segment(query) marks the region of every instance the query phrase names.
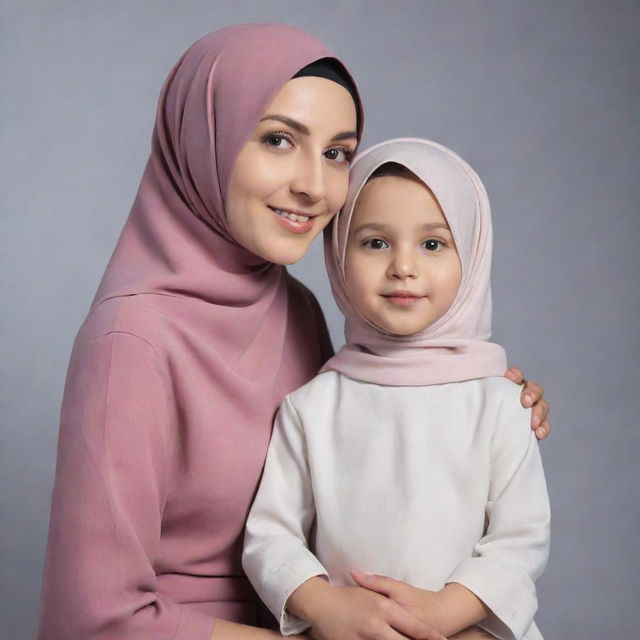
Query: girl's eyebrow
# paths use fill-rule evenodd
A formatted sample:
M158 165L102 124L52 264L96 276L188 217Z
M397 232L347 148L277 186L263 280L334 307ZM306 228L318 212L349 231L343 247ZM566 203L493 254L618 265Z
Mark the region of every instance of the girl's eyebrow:
M368 230L384 232L388 230L388 226L382 223L365 223L352 230L352 233L359 233L364 230ZM427 223L420 225L420 229L424 231L446 230L451 234L450 228L447 224L438 222L436 223Z
M283 123L302 134L307 136L311 134L310 130L306 125L286 116L277 114L269 114L262 118L260 122L267 120L275 120ZM357 133L353 131L347 131L336 134L330 141L336 141L353 138L357 138Z

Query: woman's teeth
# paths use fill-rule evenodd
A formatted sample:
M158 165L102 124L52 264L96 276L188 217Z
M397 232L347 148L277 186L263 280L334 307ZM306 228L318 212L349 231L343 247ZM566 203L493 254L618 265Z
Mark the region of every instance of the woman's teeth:
M289 219L293 221L305 222L309 220L310 216L298 215L282 210L277 209L273 208L272 210L278 215Z

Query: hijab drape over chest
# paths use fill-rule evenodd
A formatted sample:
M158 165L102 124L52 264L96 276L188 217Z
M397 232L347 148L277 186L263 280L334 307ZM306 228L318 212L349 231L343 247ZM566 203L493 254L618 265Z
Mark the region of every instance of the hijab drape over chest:
M346 319L345 328L346 344L325 366L323 370L333 369L358 380L393 386L421 386L503 375L507 365L502 347L488 341L491 331L491 305L490 272L492 239L489 201L484 187L475 171L459 156L440 144L424 139L405 138L391 140L375 145L358 156L352 166L349 193L346 203L325 234L325 259L335 299ZM362 316L349 300L345 279L345 256L350 225L356 201L367 180L377 168L389 162L400 164L415 174L435 195L453 234L462 267L462 278L458 293L449 311L432 325L410 336L394 336L383 332Z
M160 640L209 640L214 617L256 623L256 599L240 567L240 544L245 518L260 476L275 412L284 395L309 380L332 353L321 310L312 295L280 266L268 263L239 246L231 235L225 213L226 188L239 151L276 93L298 70L313 61L334 55L322 43L299 29L279 24L246 24L229 27L203 37L185 53L168 76L160 95L150 155L135 202L86 320L77 337L71 359L63 403L49 540L44 577L39 638L49 640L148 638Z

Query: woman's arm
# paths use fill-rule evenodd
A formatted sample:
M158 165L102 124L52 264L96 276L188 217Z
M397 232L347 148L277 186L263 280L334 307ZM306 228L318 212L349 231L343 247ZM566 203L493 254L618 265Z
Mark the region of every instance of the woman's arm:
M98 637L149 638L156 640L210 640L214 619L170 600L160 593L154 568L160 542L162 514L167 494L168 451L172 434L165 378L157 356L148 343L131 334L114 332L76 346L73 353L63 402L48 546L43 579L41 614L38 638L42 640L91 640Z
M523 385L520 397L520 402L524 408L531 408L531 429L534 430L536 437L541 440L547 437L551 431L552 427L548 419L549 409L549 405L543 396L544 391L541 385L533 381L525 379L522 371L516 367L511 367L504 373L506 377L519 385Z

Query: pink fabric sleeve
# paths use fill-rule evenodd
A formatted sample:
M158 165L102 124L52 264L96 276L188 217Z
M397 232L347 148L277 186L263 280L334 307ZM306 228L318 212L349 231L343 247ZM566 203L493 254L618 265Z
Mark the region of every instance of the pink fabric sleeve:
M173 430L169 428L173 412L166 402L166 384L158 358L150 345L136 335L114 332L75 347L71 362L63 404L48 546L43 582L42 606L38 640L113 640L127 638L162 640L210 640L214 620L158 595L154 565L160 541L162 515L167 493L168 454Z

